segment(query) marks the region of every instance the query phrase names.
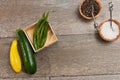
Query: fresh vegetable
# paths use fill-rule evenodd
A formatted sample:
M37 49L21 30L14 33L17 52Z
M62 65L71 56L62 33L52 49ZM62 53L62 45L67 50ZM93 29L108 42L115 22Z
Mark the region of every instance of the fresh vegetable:
M37 67L36 66L36 62L34 52L25 34L23 30L19 29L16 30L16 31L18 35L20 48L22 53L21 55L23 59L23 63L25 71L30 74L34 74L36 71Z
M41 20L40 18L36 25L33 36L33 44L36 50L37 49L42 48L45 44L47 38L48 26L49 28L48 19L47 21L49 13L50 12L46 13L43 14Z
M21 67L21 61L18 50L17 46L18 44L17 40L15 40L17 39L13 40L11 45L10 52L10 62L11 66L15 72L20 72L22 68Z

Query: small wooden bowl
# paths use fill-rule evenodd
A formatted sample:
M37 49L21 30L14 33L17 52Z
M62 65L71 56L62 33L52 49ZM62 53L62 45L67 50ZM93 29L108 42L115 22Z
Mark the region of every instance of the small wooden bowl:
M82 13L82 6L86 0L84 0L80 3L79 7L79 11L81 16L86 19L90 20L94 18L92 17L88 17ZM99 11L97 15L95 15L95 18L99 16L102 10L102 6L99 0L95 0L95 1L98 5L99 7Z
M120 34L120 25L119 21L115 20L117 19L112 19L112 21L116 23L118 25L119 29L119 34L116 38L112 39L108 39L103 36L101 32L102 25L106 22L110 21L110 19L106 19L108 20L103 20L105 21L101 22L97 29L100 37L104 40L108 42L112 42L117 40L118 38L119 40Z
M34 52L38 52L47 47L58 41L58 39L51 25L49 23L48 33L46 42L44 46L43 47L36 50L35 49L33 45L33 37L35 26L37 23L37 22L34 23L25 28L24 31L32 47L34 51Z

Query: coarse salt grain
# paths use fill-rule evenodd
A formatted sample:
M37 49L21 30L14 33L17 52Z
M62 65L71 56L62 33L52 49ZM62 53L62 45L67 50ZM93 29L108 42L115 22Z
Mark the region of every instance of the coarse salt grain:
M119 26L114 22L112 22L112 27L111 29L110 22L111 21L108 21L104 23L103 24L101 27L101 33L105 38L109 39L113 39L117 38L117 37L119 34Z

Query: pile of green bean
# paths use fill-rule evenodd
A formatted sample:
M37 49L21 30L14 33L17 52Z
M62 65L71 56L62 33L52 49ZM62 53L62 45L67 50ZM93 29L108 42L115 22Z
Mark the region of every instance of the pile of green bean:
M48 22L48 18L49 12L48 13L44 13L42 16L42 18L40 18L35 27L34 33L33 36L33 44L36 50L43 47L44 46L47 39L48 28L49 26Z

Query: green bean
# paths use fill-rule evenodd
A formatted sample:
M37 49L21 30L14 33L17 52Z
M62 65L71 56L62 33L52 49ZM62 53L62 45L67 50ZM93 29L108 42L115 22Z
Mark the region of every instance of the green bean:
M42 39L43 40L41 45L42 47L45 43L47 39L48 27L48 25L49 27L48 22L46 22L43 34Z
M41 24L41 28L38 29L37 38L38 42L37 40L37 45L40 49L42 46L40 46L42 43L41 39L42 37L45 25L45 21Z
M48 34L46 34L48 29L45 28L48 28L48 22L47 21L49 13L50 12L46 13L43 14L41 19L39 19L38 23L34 26L36 26L34 31L33 38L33 42L35 49L37 49L43 47L46 41L47 37L46 35Z
M40 19L36 25L34 26L36 26L34 31L33 38L33 43L36 50L37 48L37 32L40 27L40 26L43 21L43 19Z

